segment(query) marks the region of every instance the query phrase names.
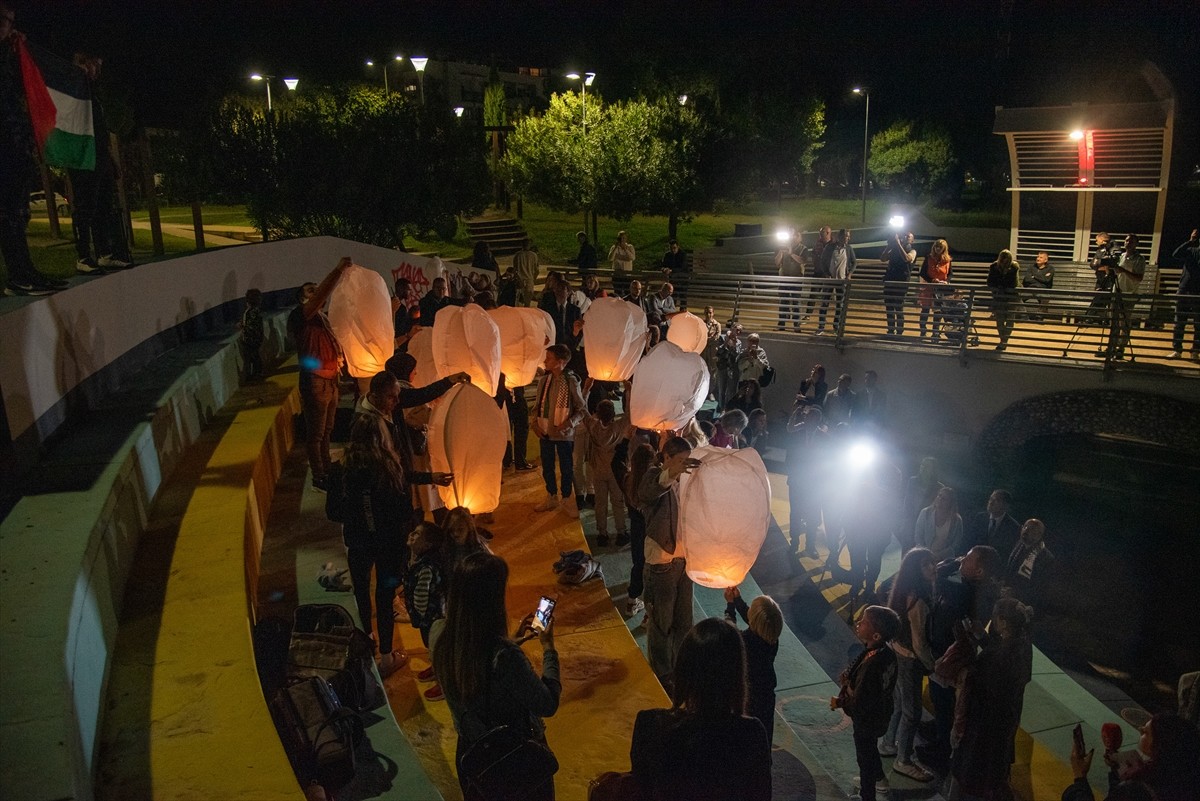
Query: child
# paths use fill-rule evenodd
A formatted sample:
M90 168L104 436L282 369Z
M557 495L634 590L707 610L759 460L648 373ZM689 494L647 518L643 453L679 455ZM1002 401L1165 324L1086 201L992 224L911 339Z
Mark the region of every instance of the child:
M853 736L860 775L861 801L876 801L876 784L885 777L876 741L887 729L893 710L893 695L897 673L895 653L886 645L900 631L900 622L896 612L886 607L873 605L866 607L854 628L855 634L867 649L854 660L840 678L841 690L839 696L830 700L830 709L842 708L852 722Z
M747 607L737 586L724 590L727 606L725 615L728 620L736 625L734 614L740 615L750 628L741 632L746 653L747 665L747 693L746 714L756 718L762 723L770 746L773 742L774 714L776 702L775 690L777 681L774 664L778 651L783 624L781 609L773 599L765 595L760 595Z
M430 642L430 633L434 623L444 618L444 568L442 561L447 543L446 533L439 527L430 523L421 523L409 534L408 543L411 555L411 562L404 583L406 608L412 625L420 631L423 643L429 648ZM430 701L442 700L444 696L439 684L435 684L423 694ZM418 674L417 679L422 682L437 681L432 665Z
M470 510L465 507L457 507L447 512L444 524L447 537L446 546L447 557L444 561L447 579L453 572L455 567L470 554L479 551L491 552L485 541L493 538L491 532L476 526Z
M611 502L616 531L616 543L619 548L629 543L629 536L626 529L626 507L620 483L613 472L612 465L617 446L627 437L627 423L625 417L617 418L614 403L606 398L598 403L594 414L585 418L584 423L590 443L588 454L588 464L595 492L595 515L598 546L609 545L608 524L608 507Z
M239 343L242 352L245 370L245 379L249 381L259 378L262 372L261 347L265 338L261 310L261 291L255 287L247 290L245 297L246 307L240 325Z

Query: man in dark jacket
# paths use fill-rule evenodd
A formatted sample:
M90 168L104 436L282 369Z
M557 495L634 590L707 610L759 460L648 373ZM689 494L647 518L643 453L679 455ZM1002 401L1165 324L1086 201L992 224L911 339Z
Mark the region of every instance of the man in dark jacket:
M597 253L595 248L588 240L587 234L583 231L577 232L577 240L579 244L579 250L576 259L576 263L580 273L593 272L597 269Z
M1182 262L1182 271L1177 290L1176 311L1172 342L1172 352L1167 358L1174 359L1181 358L1187 322L1191 322L1193 334L1190 358L1194 361L1200 361L1200 229L1193 229L1188 241L1179 246L1173 253L1173 258Z
M888 332L888 336L903 336L905 322L903 309L907 286L917 254L913 245L915 238L911 232L905 235L896 232L880 259L887 264L883 278L885 285L883 290Z
M1009 512L1012 502L1012 494L1005 489L996 489L989 496L986 507L986 511L978 513L971 521L967 533L966 543L968 548L973 545L984 545L991 546L1000 554L1009 554L1015 545L1020 531L1020 524Z

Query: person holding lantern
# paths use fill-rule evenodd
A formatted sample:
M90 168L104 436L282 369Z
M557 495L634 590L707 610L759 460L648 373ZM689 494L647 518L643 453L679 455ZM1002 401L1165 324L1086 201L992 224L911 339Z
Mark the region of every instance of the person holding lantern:
M575 431L587 412L578 377L565 369L572 358L570 349L562 344L555 344L546 349L545 372L538 384L534 417L532 428L540 443L540 452L547 497L542 503L535 507L535 511L551 511L559 507L557 493L560 488L565 510L570 517L578 517L578 508L571 505L574 475L573 462ZM556 481L555 468L556 457L558 461L561 485Z
M338 377L343 356L323 309L342 276L352 264L350 257L342 257L334 268L300 306L302 322L297 328L298 359L300 370L299 386L306 429L306 447L314 489L325 492L327 474L331 463L329 447L339 396Z
M700 462L691 457L692 448L686 439L672 436L664 445L659 464L649 467L638 483L638 502L646 521L644 584L643 598L646 610L648 660L655 673L665 685L669 685L671 673L683 639L692 626L693 600L693 585L686 573L685 558L677 554L680 510L678 479L700 466Z

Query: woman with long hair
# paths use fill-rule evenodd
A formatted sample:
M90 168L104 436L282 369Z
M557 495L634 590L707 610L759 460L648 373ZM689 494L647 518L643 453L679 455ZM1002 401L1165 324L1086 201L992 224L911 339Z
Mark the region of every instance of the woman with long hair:
M945 286L951 281L952 264L947 241L939 238L933 244L929 253L925 259L919 273L921 283L918 294L918 303L921 308L919 320L920 336L925 340L927 332L927 324L931 308L933 312L933 342L939 341L942 318L942 296L945 291Z
M445 628L433 643L433 666L444 691L458 735L456 763L465 801L484 801L462 772L462 758L471 745L497 726L508 726L523 736L545 744L544 718L556 713L561 695L558 654L554 646L553 623L536 635L543 649L542 676L538 675L515 639L508 636L506 605L507 565L502 558L486 552L471 553L455 568L448 592ZM525 796L536 801L555 798L552 774ZM519 639L528 632L532 615L526 617L515 635Z
M646 521L638 499L638 488L643 478L655 460L655 449L644 440L630 439L629 468L623 483L623 488L629 517L630 543L632 564L627 596L626 617L631 617L644 610L644 603L641 597L644 585Z
M1012 303L1016 298L1017 279L1020 272L1020 264L1014 260L1011 250L1005 249L1000 251L996 260L990 265L987 280L987 285L992 293L991 299L993 316L995 320L1000 342L996 349L1002 351L1006 349L1008 340L1014 327L1014 314L1012 310Z
M1146 758L1122 778L1143 782L1151 788L1159 801L1193 801L1200 797L1200 732L1195 724L1175 713L1165 712L1154 715L1142 728L1137 750ZM1110 786L1118 778L1115 769L1110 775Z
M925 623L931 609L936 565L929 549L919 547L911 550L905 555L891 589L888 605L899 617L901 624L900 633L890 644L897 657L897 674L894 711L888 728L879 746L880 755L897 755L893 770L921 782L931 781L935 776L912 759L915 733L921 718L922 678L933 669L934 660L926 635Z
M771 757L767 737L759 720L745 715L747 678L746 657L742 638L734 627L722 619L707 618L691 628L680 644L674 670L675 679L672 708L639 711L635 723L630 754L634 776L647 798L663 801L702 799L709 801L736 800L765 801L771 798Z
M393 599L408 564L407 537L412 526L413 512L409 484L444 482L448 474L415 472L406 476L399 457L389 441L386 429L370 416L360 414L352 425L349 443L342 462L344 473L343 486L346 508L343 536L355 598L362 628L369 633L375 629L381 659L380 672L387 677L409 659L402 649L393 651L394 637ZM372 568L375 573L374 615L370 588Z
M738 393L727 403L726 410L740 410L748 416L754 409L762 408L761 386L757 380L745 380L738 385Z
M943 486L937 492L932 503L919 512L914 529L914 544L930 549L936 564L959 555L959 550L963 543L963 522L958 512L956 493L952 488Z

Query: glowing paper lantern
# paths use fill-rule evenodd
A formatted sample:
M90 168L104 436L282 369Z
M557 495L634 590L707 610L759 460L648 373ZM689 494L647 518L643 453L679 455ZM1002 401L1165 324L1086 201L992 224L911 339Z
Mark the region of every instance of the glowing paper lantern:
M408 352L417 362L411 376L411 382L414 387L423 387L437 381L439 377L433 356L432 344L433 340L433 334L431 328L423 328L409 340Z
M672 342L660 342L641 361L634 372L629 407L631 424L637 427L658 430L673 430L681 428L694 417L707 397L709 385L709 372L703 358L695 353L686 353Z
M641 308L618 298L606 297L593 300L584 319L584 348L588 373L592 378L602 381L624 381L632 375L642 355L648 336L646 315Z
M501 371L505 377L506 386L513 388L527 385L532 382L538 369L544 362L545 348L554 342L554 323L549 314L538 308L502 306L487 311L499 328L501 347Z
M435 408L429 424L428 438L432 472L453 472L454 481L448 487L438 487L438 492L447 507L465 506L476 514L494 511L499 505L504 454L508 440L508 421L506 413L499 408L493 398L472 384L460 384L452 388Z
M707 326L702 319L688 312L683 312L670 317L666 340L677 345L686 352L702 353L707 346L708 336Z
M381 274L353 263L342 275L331 295L328 314L331 329L345 356L350 375L356 378L369 378L385 369L384 365L394 352L394 323L387 284Z
M771 491L766 469L761 456L753 449L732 450L703 446L692 451L692 457L701 461L703 465L680 478L680 536L686 561L686 572L693 581L703 586L720 589L735 586L742 582L757 558L765 538L770 519Z
M499 380L501 361L500 329L490 315L477 304L468 304L462 307L448 306L439 311L433 326L432 344L433 360L440 378L459 372L469 373L473 384L492 396L496 394Z

